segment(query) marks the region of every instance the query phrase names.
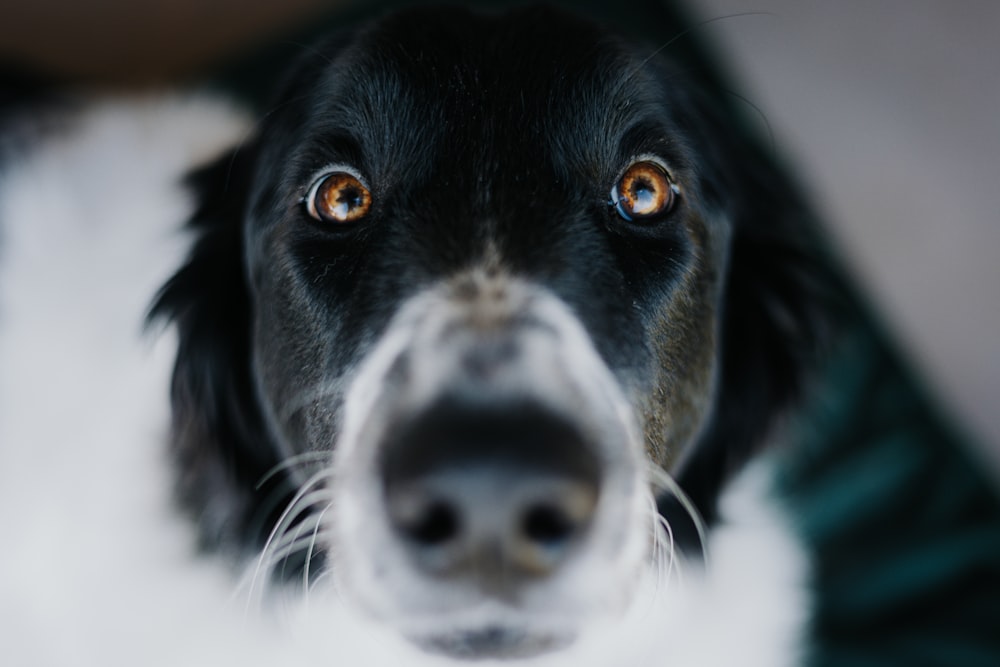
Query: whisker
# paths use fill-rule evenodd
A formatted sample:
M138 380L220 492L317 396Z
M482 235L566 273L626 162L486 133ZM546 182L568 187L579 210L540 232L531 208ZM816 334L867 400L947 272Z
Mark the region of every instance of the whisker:
M715 16L698 22L677 33L652 51L624 76L619 81L616 87L620 90L627 85L655 58L681 39L694 32L720 21L758 16L767 16L774 17L775 13L764 11L747 11ZM731 90L722 88L720 93L731 96L745 104L754 111L764 124L769 143L774 150L775 140L772 128L766 116L760 108L745 97Z
M309 593L311 594L314 589L324 580L332 576L332 569L326 569L315 577L309 586Z
M325 534L318 526L310 525L303 528L301 532L295 540L291 540L281 547L272 551L264 561L263 568L267 570L274 568L280 563L285 564L290 556L308 550L311 544L315 543L314 535L319 536Z
M314 487L328 479L330 475L330 470L324 469L311 476L301 487L283 512L266 540L251 579L245 612L249 614L249 607L253 600L258 581L263 570L264 562L275 541L280 539L291 523L299 516L310 507L302 500L306 498L315 499L311 494Z
M624 79L628 81L643 68L653 59L681 39L693 32L714 23L725 20L755 16L774 16L774 13L763 11L748 11L717 16L702 20L679 32L658 47L639 63Z
M672 575L676 572L680 576L680 567L679 560L677 555L673 531L668 521L657 514L656 523L656 531L661 542L660 547L662 550L663 546L662 540L665 535L667 539L666 547L668 551L668 560L664 574L662 563L658 569L657 573L658 579L658 589L669 587ZM659 579L662 576L663 583L661 588Z
M290 559L298 554L307 554L300 564L296 558L296 566L307 570L309 563L316 555L314 546L325 533L322 527L322 519L319 515L310 517L296 525L296 530L290 532L283 536L280 544L276 543L265 553L258 558L257 566L261 572L274 571L281 564L280 577L285 578ZM260 595L254 596L254 582L250 581L247 597L247 605L260 600ZM247 589L245 584L242 588Z
M670 581L675 570L679 572L679 562L672 528L667 520L659 514L654 493L647 496L646 511L650 522L649 526L651 538L650 563L653 569L655 578L654 583L655 598L669 587Z
M300 516L311 507L317 507L323 504L328 504L329 494L324 491L316 491L304 497L300 502L300 508L292 519L285 523L285 531L271 544L264 549L261 555L265 555L268 551L273 554L285 549L297 540L308 541L311 536L301 534L302 530L311 531L318 520L317 516L310 516L294 524L297 530L293 533L287 532L292 526L296 516Z
M647 472L651 485L668 492L675 498L690 518L695 528L701 546L703 561L707 565L709 561L707 534L705 523L693 502L670 474L658 466L652 464L647 467Z
M316 518L316 524L312 532L312 536L306 551L305 560L303 571L303 591L307 604L311 588L309 580L310 576L310 568L313 557L316 544L321 532L321 528L326 513L332 507L329 503L319 514Z
M279 473L305 462L315 462L327 460L331 456L330 452L317 451L305 452L296 455L290 456L274 466L256 483L255 490L259 490Z
M270 546L265 556L266 557L265 566L275 564L291 553L298 547L307 543L311 538L311 532L315 526L316 517L310 517L295 525L296 530L287 532L278 540Z
M718 89L724 94L730 96L749 107L752 111L760 120L764 126L768 141L768 145L772 153L778 153L777 143L772 126L763 109L745 96L732 90L725 88Z
M280 578L286 581L288 561L291 555L302 551L303 546L308 544L311 540L311 534L314 528L318 528L318 518L310 516L295 524L294 533L286 533L275 545L272 552L268 569L272 569L277 563L281 562ZM308 507L312 503L304 502L303 506Z

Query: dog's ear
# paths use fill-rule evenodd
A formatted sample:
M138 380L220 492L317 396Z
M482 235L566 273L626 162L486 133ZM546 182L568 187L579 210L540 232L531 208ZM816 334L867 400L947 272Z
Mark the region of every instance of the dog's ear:
M767 441L778 418L800 395L810 374L822 363L836 332L850 315L852 299L842 273L799 186L779 162L772 145L761 140L737 111L718 101L701 100L698 116L703 152L712 164L714 196L732 223L732 236L720 318L720 363L716 399L710 420L694 447L687 454L677 471L682 485L709 519L715 513L714 501L722 485Z
M149 318L169 320L178 330L178 348L171 388L173 414L172 451L178 468L177 491L180 501L198 520L203 547L214 549L261 545L294 493L294 486L280 466L277 453L256 395L251 362L252 303L246 277L244 227L248 199L263 141L281 144L282 134L301 124L304 111L303 93L352 39L350 31L341 31L301 53L283 54L283 75L272 88L264 120L258 124L256 140L242 145L189 176L188 182L197 204L188 226L195 239L186 262L158 293Z
M245 277L242 228L255 151L252 146L243 146L188 177L198 203L188 226L196 238L186 262L158 293L149 317L167 319L176 326L179 347L172 380L172 452L179 470L177 490L180 502L197 517L204 547L218 548L259 540L280 497L286 493L279 474L257 489L276 462L255 397L250 368L251 305Z

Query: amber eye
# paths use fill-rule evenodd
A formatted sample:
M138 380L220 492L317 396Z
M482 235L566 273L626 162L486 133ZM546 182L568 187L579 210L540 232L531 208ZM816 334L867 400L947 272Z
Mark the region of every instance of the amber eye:
M612 190L610 205L614 206L619 216L628 221L642 221L664 215L672 209L679 194L679 189L671 180L666 170L656 162L642 161L634 164L627 170Z
M356 176L345 172L335 172L326 175L315 183L310 190L305 200L308 212L316 220L327 222L342 223L354 222L366 216L371 208L372 200L371 193Z

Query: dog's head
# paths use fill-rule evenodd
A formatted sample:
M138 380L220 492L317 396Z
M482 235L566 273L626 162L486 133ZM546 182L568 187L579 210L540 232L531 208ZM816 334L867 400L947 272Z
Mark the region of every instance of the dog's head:
M181 339L174 381L175 437L185 501L198 512L208 541L253 545L277 529L267 553L279 561L295 554L312 563L320 553L346 595L418 640L449 651L507 655L543 649L569 638L585 621L626 604L648 558L656 511L650 495L647 465L670 466L683 455L688 484L705 511L716 488L759 442L772 417L794 392L818 327L816 277L800 207L787 183L666 53L635 47L584 21L540 8L487 17L451 10L411 10L321 45L295 68L252 141L195 177L203 202L193 222L200 235L189 261L163 290L157 309L177 321Z

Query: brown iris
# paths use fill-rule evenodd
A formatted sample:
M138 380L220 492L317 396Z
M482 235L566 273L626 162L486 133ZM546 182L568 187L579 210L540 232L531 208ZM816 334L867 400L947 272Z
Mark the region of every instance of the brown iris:
M662 216L671 210L679 192L664 168L655 162L643 161L634 164L626 171L611 192L611 203L622 218L629 221L642 221Z
M307 199L307 208L310 215L314 218L321 221L339 223L355 222L368 214L372 203L371 193L356 176L344 172L335 172L325 176L312 188Z

